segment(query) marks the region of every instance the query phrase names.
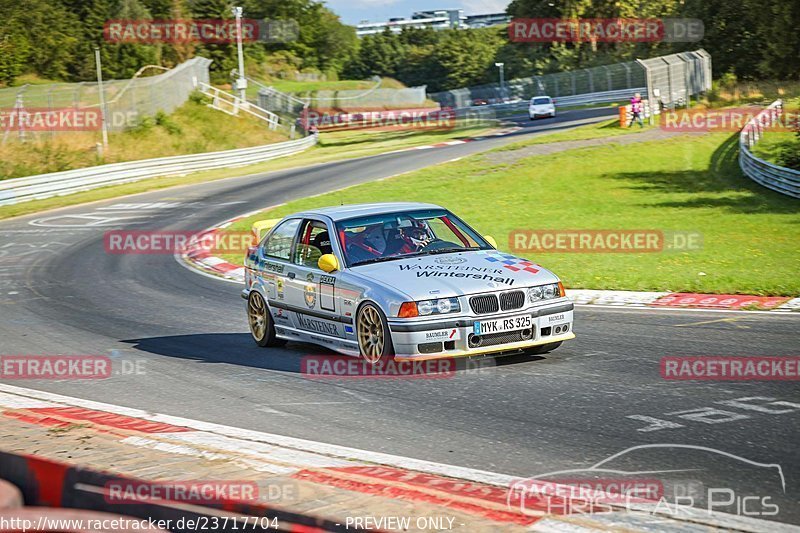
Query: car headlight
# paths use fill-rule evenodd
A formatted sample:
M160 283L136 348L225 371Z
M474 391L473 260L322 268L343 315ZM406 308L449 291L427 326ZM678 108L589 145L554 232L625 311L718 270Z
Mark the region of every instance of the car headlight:
M551 284L533 287L529 288L527 292L528 302L533 303L543 300L547 300L557 298L563 296L563 295L560 283L554 283L556 284Z
M542 287L538 286L536 287L532 287L528 289L528 298L529 302L533 303L542 299L542 293L543 295Z
M404 302L401 306L398 316L402 318L409 318L419 316L426 316L440 314L456 313L461 311L460 305L458 299L454 297L452 298L446 298L430 300L426 300L415 302Z

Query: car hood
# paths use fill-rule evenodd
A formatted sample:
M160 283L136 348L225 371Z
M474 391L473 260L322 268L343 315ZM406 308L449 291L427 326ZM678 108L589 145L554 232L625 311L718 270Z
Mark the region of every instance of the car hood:
M471 251L415 257L352 267L350 272L360 275L401 291L418 300L441 297L448 297L553 283L558 282L558 277L548 270L528 260L493 250L494 251Z

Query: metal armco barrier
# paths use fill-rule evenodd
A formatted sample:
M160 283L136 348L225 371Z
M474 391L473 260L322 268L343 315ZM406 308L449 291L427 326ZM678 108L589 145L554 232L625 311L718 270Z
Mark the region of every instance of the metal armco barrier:
M800 171L782 167L759 158L751 152L750 148L760 140L765 130L769 128L779 120L783 110L783 104L781 100L776 100L747 123L740 133L739 146L740 150L739 161L741 169L749 178L763 186L783 194L796 198L800 198Z
M554 97L556 107L562 107L617 102L623 100L629 99L636 93L646 93L646 87L635 88L582 94L573 96ZM510 103L495 104L487 106L497 110L507 109L524 111L528 109L530 99Z
M0 206L86 191L105 186L133 182L147 178L172 176L207 170L248 165L300 152L314 145L317 141L316 135L312 135L301 139L249 148L117 163L0 181Z

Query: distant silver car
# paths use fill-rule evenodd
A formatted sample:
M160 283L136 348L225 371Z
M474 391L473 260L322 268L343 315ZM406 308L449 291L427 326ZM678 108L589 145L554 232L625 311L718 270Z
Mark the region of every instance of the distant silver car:
M290 215L279 221L260 222L259 231L270 225L268 233L247 254L245 288L242 295L247 301L247 313L251 334L259 346L276 346L290 339L315 343L345 354L359 356L372 364L388 360L419 360L504 352L544 353L573 338L573 304L566 298L559 278L537 264L496 250L492 237L483 237L449 211L437 205L414 203L386 203L329 207Z
M555 101L550 96L539 96L531 98L529 105L529 118L533 120L539 117L555 117L556 115Z

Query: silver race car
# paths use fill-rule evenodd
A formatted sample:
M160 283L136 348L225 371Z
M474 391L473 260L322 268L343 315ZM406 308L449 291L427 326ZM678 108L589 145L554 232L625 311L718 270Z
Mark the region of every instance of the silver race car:
M562 342L573 338L573 304L566 298L559 277L530 261L497 251L492 237L483 237L452 213L438 205L414 203L381 203L323 208L291 215L281 220L256 223L255 232L269 230L247 253L244 296L251 333L259 346L277 346L289 340L312 342L345 354L359 356L371 364L389 360L418 360L506 352L542 353L558 347Z

